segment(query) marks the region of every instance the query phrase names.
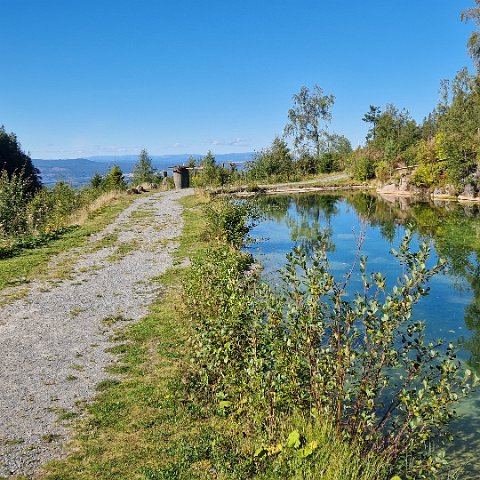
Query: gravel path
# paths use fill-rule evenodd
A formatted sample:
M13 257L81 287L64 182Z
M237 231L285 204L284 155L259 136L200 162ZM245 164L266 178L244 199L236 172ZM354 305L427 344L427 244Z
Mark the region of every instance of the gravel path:
M0 309L0 477L19 475L31 476L41 464L61 454L63 445L69 436L68 420L78 409L79 403L93 398L96 384L108 377L105 368L116 359L105 350L111 347L112 321L136 321L147 313L148 307L159 294L160 286L151 282L152 278L166 271L172 264L172 252L177 246L175 241L182 229L181 206L176 200L192 193L190 189L140 197L118 216L116 221L100 233L91 237L87 245L61 255L57 262L70 262L74 268L69 280L32 282L28 295ZM102 242L111 245L102 248Z

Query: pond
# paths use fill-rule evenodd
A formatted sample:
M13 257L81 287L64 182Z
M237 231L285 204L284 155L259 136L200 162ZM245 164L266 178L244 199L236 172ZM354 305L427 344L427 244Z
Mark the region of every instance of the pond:
M387 279L387 287L392 288L402 269L390 251L398 247L407 227L414 232L413 249L425 240L433 248L430 260L432 266L440 256L447 260L447 271L434 277L429 284L431 292L418 303L413 312L415 319L425 320L427 338L433 339L442 338L457 345L459 358L480 376L480 206L446 202L417 201L407 198L382 198L369 192L338 194L303 194L292 196L271 196L258 198L257 203L265 217L252 231L251 235L256 241L250 248L265 267L264 276L274 283L277 272L285 263L285 255L298 243L310 248L316 240L320 231L325 233L329 243L329 263L338 280L344 277L352 266L358 250L358 240L362 234L365 238L360 252L368 257L368 270L381 272ZM480 478L480 464L476 456L480 443L480 389L461 402L458 410L459 418L451 425L456 437L447 455L452 466L461 465L465 471L459 478ZM354 275L349 287L352 294L360 287L360 277Z

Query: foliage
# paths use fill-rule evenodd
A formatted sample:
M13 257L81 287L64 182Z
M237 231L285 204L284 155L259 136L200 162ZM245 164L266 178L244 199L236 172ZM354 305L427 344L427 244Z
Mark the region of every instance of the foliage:
M378 456L372 454L362 455L361 449L338 438L333 427L329 422L312 419L306 419L298 415L282 421L284 434L279 434L279 442L259 446L254 455L257 460L258 468L263 470L254 478L265 479L292 478L297 479L349 480L371 480L388 479L387 473L390 466Z
M21 234L25 232L27 228L27 218L26 209L30 195L31 185L29 180L21 173L13 173L9 176L8 171L5 169L0 171L0 233L4 236L8 236Z
M8 134L5 130L4 126L0 126L0 171L6 170L9 179L15 174L20 176L26 183L28 193L33 193L41 186L41 182L39 174L39 170L34 167L31 159L27 154L23 152L15 134L13 133Z
M295 148L302 152L306 151L312 153L318 159L322 150L322 145L324 140L325 130L322 126L322 123L327 124L331 121L331 108L333 105L335 97L332 95L325 95L322 88L318 85L314 85L312 93L307 87L302 86L299 92L293 96L293 100L294 106L288 112L289 123L285 126L285 134L292 137Z
M294 173L293 157L286 143L283 139L276 137L273 141L271 147L256 153L252 161L248 162L246 168L246 175L248 179L255 180L275 179L276 180L288 180Z
M372 125L371 129L368 132L366 138L367 141L371 139L374 140L376 136L376 126L378 122L379 117L381 113L381 108L377 106L370 105L369 111L365 114L362 120L367 123L371 123Z
M446 154L443 149L444 137L442 133L437 133L435 136L426 140L421 140L416 146L415 155L416 161L418 165L414 171L412 176L412 180L415 185L421 187L429 187L439 184L443 175L443 168L442 163L445 159Z
M239 201L233 201L226 199L218 199L205 205L205 216L208 223L208 228L206 232L210 240L215 239L220 242L223 242L233 247L240 248L246 241L246 235L251 229L253 220L257 217L251 205L245 202Z
M373 178L375 175L375 170L381 158L381 152L372 148L366 147L357 149L349 155L347 161L349 170L354 178L364 181Z
M379 273L367 274L366 259L359 261L363 290L350 301L346 300L346 287L353 271L340 283L330 272L324 241L318 243L311 256L299 246L290 254L278 288L256 281L254 275L246 275L244 255L237 255L227 246L209 250L204 257L194 261L191 275L186 285L186 296L197 333L193 340L194 362L199 371L198 378L205 398L216 403L223 414L251 421L250 429L264 426L271 445L278 445L282 419L299 413L316 425L327 420L332 422L337 439L359 447L363 454L374 454L404 470L409 478L432 478L442 467L442 458L434 455L428 447L433 440L440 443L448 437L446 426L453 415L452 406L458 398L463 383L453 347L425 341L423 323L411 319L412 307L429 291L425 284L443 265L426 268L429 249L424 243L416 254L410 250L412 237L408 232L395 256L404 267L404 274L389 293L386 289L385 278Z
M155 182L156 180L155 170L153 166L151 156L150 158L146 149L142 149L139 155L138 161L134 166L133 173L133 177L132 181L134 185L141 184L145 182Z
M456 76L451 83L446 81L442 82L442 97L438 109L440 113L438 127L441 136L439 145L446 157L446 173L449 181L461 189L464 180L474 169L478 162L480 147L480 136L478 128L478 118L480 118L480 78L469 75L467 70L463 69Z
M230 182L235 176L234 172L217 164L215 157L211 151L209 151L206 156L200 159L199 163L201 169L198 174L193 177L193 184L198 187L213 186L222 186Z
M124 179L122 169L117 165L113 165L111 169L105 177L104 182L104 188L106 191L115 190L125 190L127 187L126 183Z
M477 68L480 68L480 31L473 31L470 36L467 45L470 54ZM478 30L480 30L480 0L475 0L475 7L471 7L463 11L461 17L463 21L468 21L472 19Z
M97 173L92 177L90 181L90 185L93 189L97 189L103 191L107 191L120 190L118 191L126 190L127 186L121 168L117 165L113 165L109 172L105 176Z

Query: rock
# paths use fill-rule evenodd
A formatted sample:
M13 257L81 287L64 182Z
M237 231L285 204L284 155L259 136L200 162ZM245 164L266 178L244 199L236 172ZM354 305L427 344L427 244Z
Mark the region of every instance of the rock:
M399 183L398 190L401 192L405 192L410 191L410 175L404 175L400 177L400 181Z
M436 187L438 188L435 188L432 194L433 197L438 197L445 196L446 194L444 188L440 187Z
M464 190L458 197L461 200L475 200L476 198L476 192L474 187L472 184L468 183L467 185L466 183Z
M394 184L387 184L378 189L379 194L380 193L390 194L394 194L398 192L398 189L396 185Z

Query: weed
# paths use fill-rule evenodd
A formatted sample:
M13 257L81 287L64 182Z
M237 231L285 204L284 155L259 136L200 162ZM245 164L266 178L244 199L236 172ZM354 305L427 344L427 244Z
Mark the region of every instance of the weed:
M61 439L61 435L55 434L44 434L46 435L42 435L41 439L46 442L49 443L51 443Z

